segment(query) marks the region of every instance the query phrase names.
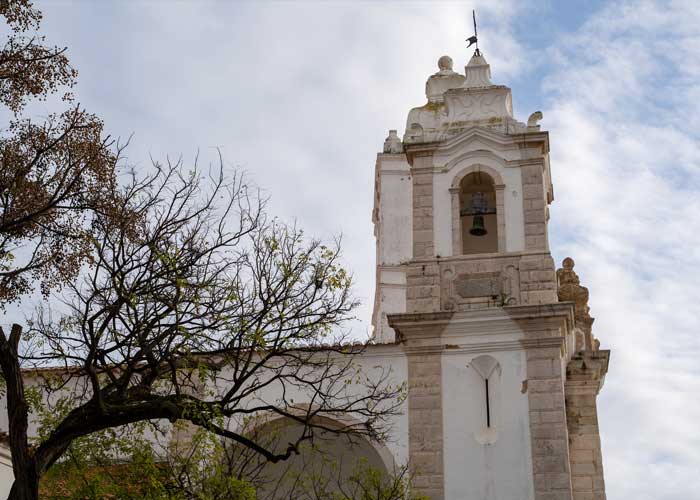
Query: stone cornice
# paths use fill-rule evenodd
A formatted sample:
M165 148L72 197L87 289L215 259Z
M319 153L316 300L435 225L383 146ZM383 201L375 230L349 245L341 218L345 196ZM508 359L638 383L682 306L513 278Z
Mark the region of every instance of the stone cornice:
M495 253L473 254L467 254L441 257L437 258L435 257L415 258L405 264L420 264L446 262L452 262L473 260L494 259L507 259L515 257L532 257L540 256L550 258L552 253L545 251L521 251L517 252L505 252Z
M521 144L527 144L535 142L543 142L542 149L543 147L542 153L545 154L549 153L549 133L546 131L535 131L533 132L522 133L516 134L511 134L510 136Z
M411 174L409 169L383 169L380 171L380 175L384 176L385 175L407 176Z
M605 376L608 372L610 352L609 350L588 350L584 351L580 351L572 357L567 366L566 375L566 393L571 395L578 394L598 394L604 383Z
M448 156L461 147L464 143L468 143L476 137L485 141L501 149L522 149L525 147L535 147L541 144L542 152L545 153L549 151L549 145L548 132L542 131L512 134L505 134L480 126L473 126L463 130L458 134L441 143L437 143L436 153L442 156Z
M390 326L396 331L399 342L409 346L434 347L448 343L444 341L457 336L468 337L480 337L488 335L526 334L525 342L546 342L556 336L546 335L542 336L542 332L554 332L562 328L568 332L573 324L573 304L566 302L536 305L521 305L456 312L451 311L443 312L388 314L387 318Z
M406 157L408 163L412 165L415 158L419 156L429 156L433 155L435 150L441 145L441 142L424 142L426 143L404 144L404 149Z
M565 341L565 337L552 337L546 338L515 340L480 342L465 344L451 344L447 343L426 345L418 345L406 346L404 348L406 355L417 355L442 352L445 355L455 355L469 353L481 353L503 351L514 351L529 350L541 348L562 348Z
M405 153L383 153L379 152L381 153L377 153L377 158L380 159L398 160L402 160L406 157Z
M449 157L453 155L465 144L477 138L488 143L497 151L514 150L521 150L529 148L539 148L541 155L549 153L549 145L548 132L542 131L513 134L504 134L479 126L472 126L445 141L437 141L417 143L409 143L404 145L405 153L400 155L392 154L379 154L377 158L386 156L392 158L403 159L404 155L409 164L413 164L414 158L421 156L432 156ZM445 163L434 167L438 171L445 171L450 169L455 163L464 159L482 156L493 157L508 167L518 167L533 164L538 164L544 166L544 156L536 156L512 160L508 160L495 154L494 150L480 149L468 151L464 154Z

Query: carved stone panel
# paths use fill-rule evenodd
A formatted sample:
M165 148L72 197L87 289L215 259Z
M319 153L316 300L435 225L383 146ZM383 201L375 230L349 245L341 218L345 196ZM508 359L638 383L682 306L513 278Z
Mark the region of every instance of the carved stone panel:
M478 273L476 274L464 275L458 276L455 282L455 290L458 295L463 298L498 297L503 291L503 279L500 273Z

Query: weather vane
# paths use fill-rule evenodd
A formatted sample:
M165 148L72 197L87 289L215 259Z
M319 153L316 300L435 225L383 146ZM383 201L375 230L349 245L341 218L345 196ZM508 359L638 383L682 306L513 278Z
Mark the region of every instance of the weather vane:
M478 47L477 28L476 20L475 15L475 10L472 11L473 15L474 35L465 40L469 43L467 47L468 48L472 45L476 45L475 55L480 56L481 54Z

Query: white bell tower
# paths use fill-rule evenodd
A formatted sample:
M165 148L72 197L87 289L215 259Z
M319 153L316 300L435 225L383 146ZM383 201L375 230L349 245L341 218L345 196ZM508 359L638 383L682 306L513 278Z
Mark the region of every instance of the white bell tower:
M537 125L543 114L535 111L525 124L514 119L510 87L492 84L490 67L478 49L461 74L454 71L451 58L444 56L438 60L439 70L426 81L427 104L409 111L403 142L392 129L376 162L373 220L377 245L377 281L373 319L375 343L400 343L408 359L409 455L414 471L414 486L435 500L605 499L596 399L608 367L609 351L600 350L591 332L587 290L581 286L569 258L557 272L549 250L547 223L553 195L549 159L549 135Z

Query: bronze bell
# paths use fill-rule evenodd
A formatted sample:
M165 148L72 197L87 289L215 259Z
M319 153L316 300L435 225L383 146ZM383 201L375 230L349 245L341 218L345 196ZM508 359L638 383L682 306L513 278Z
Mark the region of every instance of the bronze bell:
M473 222L472 226L469 231L470 234L476 236L483 236L487 234L487 230L485 229L484 222L484 216L480 214L475 214L473 217Z

